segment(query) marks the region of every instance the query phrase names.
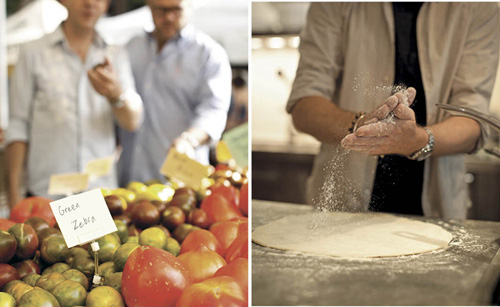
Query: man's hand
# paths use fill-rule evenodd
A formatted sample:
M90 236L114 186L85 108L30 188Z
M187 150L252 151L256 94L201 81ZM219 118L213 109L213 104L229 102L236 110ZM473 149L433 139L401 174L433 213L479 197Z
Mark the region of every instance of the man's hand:
M409 106L413 103L416 92L414 88L410 88L404 93L398 93L388 98L384 104L372 113L370 118L366 121L353 133L346 136L341 142L342 147L364 153L373 155L394 154L409 155L421 148L427 143L427 134L423 128L417 126L415 119L415 113ZM390 109L394 104L394 109Z
M171 148L174 148L180 153L186 154L189 158L194 159L195 159L195 152L194 148L189 141L184 138L180 137L177 137L173 142Z
M112 101L118 98L122 92L122 90L115 72L107 57L102 64L97 65L92 69L88 70L88 77L92 85L96 91L100 94L104 96L110 101Z

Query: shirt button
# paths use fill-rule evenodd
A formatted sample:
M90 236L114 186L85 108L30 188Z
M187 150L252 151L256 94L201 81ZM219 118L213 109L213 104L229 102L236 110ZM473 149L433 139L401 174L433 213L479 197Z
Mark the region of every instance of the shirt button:
M145 88L148 90L151 90L152 88L152 84L148 82L148 83L145 84Z

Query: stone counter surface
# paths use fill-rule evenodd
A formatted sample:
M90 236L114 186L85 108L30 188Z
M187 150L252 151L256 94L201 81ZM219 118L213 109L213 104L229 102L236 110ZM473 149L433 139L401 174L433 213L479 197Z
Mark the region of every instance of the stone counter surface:
M424 254L384 258L349 259L279 250L265 247L252 243L252 305L265 305L269 306L286 305L469 305L490 305L500 273L500 252L497 257L500 241L500 222L468 220L443 220L406 216L407 217L434 223L453 233L453 240L447 248ZM252 204L252 229L288 215L296 215L308 213L313 209L309 206L254 200Z

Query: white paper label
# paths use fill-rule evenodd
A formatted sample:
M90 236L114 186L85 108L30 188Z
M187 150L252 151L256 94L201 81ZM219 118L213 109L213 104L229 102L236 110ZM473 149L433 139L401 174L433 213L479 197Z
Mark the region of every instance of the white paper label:
M68 247L69 248L78 245L84 244L110 233L117 231L116 227L100 189L95 189L90 191L64 198L50 203L51 208Z
M96 177L106 176L110 174L113 164L114 158L113 156L109 156L104 158L96 159L90 161L86 164L84 172L95 178Z
M51 175L49 180L49 184L48 195L69 195L80 192L84 191L88 188L89 176L88 174L78 173L70 173L66 174L57 174Z

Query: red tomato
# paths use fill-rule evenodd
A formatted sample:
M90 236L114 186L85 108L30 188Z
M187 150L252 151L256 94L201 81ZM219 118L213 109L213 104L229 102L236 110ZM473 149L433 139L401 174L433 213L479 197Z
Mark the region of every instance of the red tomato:
M232 221L219 222L214 224L210 227L210 231L218 240L221 244L223 249L223 253L225 256L226 251L236 238L238 234L245 231L248 232L248 222L243 220L230 220Z
M220 222L229 220L233 218L243 216L239 210L235 205L228 202L226 198L218 194L211 194L204 199L201 204L200 208L207 212L209 224L216 222Z
M193 284L185 290L177 302L176 307L203 307L248 306L248 301L241 287L234 278L227 276L220 276L211 278L199 283Z
M190 251L180 255L177 258L189 272L193 278L193 282L196 283L212 277L218 269L226 264L226 262L222 256L204 246L205 245L200 245L196 250Z
M17 203L12 209L10 215L10 220L20 223L25 222L28 218L36 216L45 219L49 224L52 228L55 225L56 221L49 204L52 200L47 198L35 196L26 198Z
M199 229L189 233L183 241L181 245L180 254L197 249L201 245L205 245L209 249L218 253L219 255L224 256L224 250L221 245L217 239L212 233L207 230L203 229Z
M236 279L244 291L247 296L248 294L248 259L244 258L238 258L230 263L220 268L214 275L214 277L221 276L230 276Z
M3 230L8 231L10 228L11 227L17 223L15 222L4 218L0 218L0 230Z
M9 281L14 280L19 280L20 276L16 268L8 264L2 263L0 263L0 289L2 289Z
M243 234L238 236L227 250L225 256L225 260L229 263L233 262L235 260L240 257L242 257L248 259L248 233Z
M244 216L248 216L248 182L243 184L240 190L239 197L239 208L241 212L242 212Z
M229 181L225 181L223 182L218 182L209 187L209 190L211 190L212 194L218 194L224 197L233 205L238 206L239 202L239 190L233 186L231 185Z
M127 306L174 306L184 289L191 285L193 281L189 272L172 254L161 249L149 246L141 246L133 251L126 262L122 276L122 286L121 291Z

